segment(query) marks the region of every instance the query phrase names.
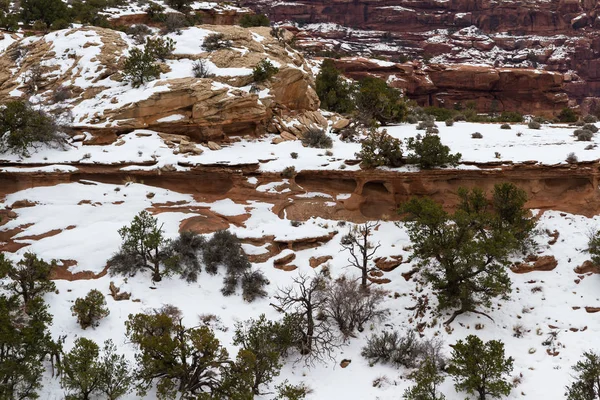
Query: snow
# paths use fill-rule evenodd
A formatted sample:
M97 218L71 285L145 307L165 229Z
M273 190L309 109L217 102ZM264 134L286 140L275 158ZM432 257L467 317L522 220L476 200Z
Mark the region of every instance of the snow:
M540 216L537 239L540 255L553 254L559 265L554 271L511 274L514 289L509 301L494 301L490 314L494 321L475 315L460 316L447 333L441 323L445 316L434 322L431 312L423 319L432 326L423 330L426 337L438 337L445 342L444 352L449 356L451 348L447 346L473 332L484 340L495 339L504 341L507 354L515 358L513 377L523 373L522 382L506 399L555 398L570 381L570 368L584 351L592 347L600 324L582 309L586 306L598 306L597 288L600 276L587 276L577 283L573 268L589 257L585 253L588 230L600 227L600 219L548 211ZM232 226L232 231L242 238L261 238L272 235L278 240L290 240L338 232L331 241L315 249L295 251L298 270L287 273L273 268L272 261L286 252L253 266L263 271L271 282L268 289L269 297L248 304L238 296L223 297L219 292L222 277L202 273L197 283L187 283L176 278L167 278L153 285L145 274L130 278L106 276L95 280L56 281L58 291L45 296L55 320L51 328L52 336L67 335L65 350L69 349L77 337L84 336L99 342L112 338L119 347L119 351L133 361L134 347L125 339L124 322L129 314L172 303L182 309L185 325L193 326L201 314L217 314L227 330L215 330L216 335L234 358L237 348L231 344L234 323L265 313L271 319L281 318L269 304L278 287L287 286L298 273L314 273L308 265L309 257L330 255L329 268L334 277L343 274L357 275L353 268L346 268L348 255L341 251L340 239L352 223L340 228L335 222L313 217L296 228L272 212L272 205L253 201L245 207L227 200L214 203L212 209L234 216L244 207L251 208L250 217L243 226ZM120 243L117 230L141 210L165 202L186 202L193 207L205 205L197 203L188 195L135 183L116 185L89 181L28 189L8 195L0 205L9 205L22 199L37 203L30 207L15 209L19 217L0 228L5 230L31 223L19 237L42 234L55 229L63 230L58 234L35 241L22 240L31 244L8 257L16 260L26 251L33 251L46 259L69 259L78 261L73 271L88 270L99 272ZM334 398L396 400L411 383L406 377L409 371L379 364L372 366L359 355L368 335L389 327L403 332L419 323L406 308L414 304L412 295L428 294L429 288L422 288L413 280L406 281L400 274L413 268L409 262L384 275L393 281L383 287L400 297L391 297L385 304L390 310L390 318L381 324L372 324L335 353L335 360L309 368L290 357L276 381L306 382L313 390L308 400L322 400ZM110 281L132 293L132 297L141 302L107 300L111 313L96 329L81 330L69 310L71 303L94 287L106 293ZM381 245L377 256L402 255L406 260L409 241L404 226L382 221L371 239ZM167 210L157 215L168 237L174 236L182 220L195 214ZM552 330L549 325L558 326L559 356L548 356L542 343ZM58 381L46 376L41 397L53 400L63 397ZM440 388L449 400L464 399L464 394L455 393L451 379L447 378ZM267 246L243 244L244 250L253 255L266 254ZM546 229L560 231L559 240L553 245L547 244ZM519 322L527 331L523 338L512 337L512 329ZM390 383L374 388L372 381L383 375ZM339 368L339 361L345 358L353 360L347 368ZM133 392L125 400L140 399ZM541 292L532 293L531 288L541 286ZM475 331L474 324L482 324L483 328ZM261 400L272 399L268 396L256 396Z
M184 115L178 114L174 114L157 120L157 122L163 123L166 122L171 122L178 121L182 120L186 118Z

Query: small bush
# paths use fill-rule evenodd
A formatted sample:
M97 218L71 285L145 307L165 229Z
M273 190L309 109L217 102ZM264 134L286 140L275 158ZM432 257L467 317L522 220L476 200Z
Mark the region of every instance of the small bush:
M283 178L285 178L290 179L294 177L296 173L295 167L293 166L289 166L284 169L281 174Z
M163 39L159 38L155 39L147 38L144 51L149 53L156 59L164 61L173 53L175 46L174 41L170 38Z
M150 19L155 22L164 22L166 18L166 16L164 12L166 8L154 2L150 2L150 3L147 9L145 10Z
M512 129L510 124L505 123L500 126L500 129L508 130Z
M53 117L40 110L36 110L28 103L21 101L12 101L0 106L0 152L9 151L24 156L28 155L31 147L36 147L42 144L51 145L55 147L63 148L66 142L64 136L60 134L58 125Z
M316 148L327 149L332 148L333 144L332 139L327 135L323 129L316 128L311 127L307 131L302 138L302 144L307 147Z
M106 306L106 301L104 296L100 291L93 289L88 292L85 298L80 298L76 299L75 303L71 308L74 316L77 316L77 321L83 330L90 326L95 327L99 325L99 320L109 315L110 312Z
M404 337L398 331L385 331L380 334L374 334L369 337L366 344L361 351L361 355L366 358L373 364L380 362L383 363L388 363L396 367L402 366L408 368L413 368L420 364L424 359L429 358L434 362L436 366L441 367L445 366L445 360L442 354L442 342L434 340L419 340L413 331L409 331Z
M577 115L573 109L569 108L563 108L559 114L557 119L561 122L566 123L572 123L577 121L578 119Z
M528 124L528 128L531 129L540 129L541 127L541 126L540 122L533 120L535 121L530 121Z
M416 124L420 121L419 120L417 116L413 114L409 114L406 118L406 122L410 124Z
M291 152L290 155L292 159L297 159L298 157L298 153L296 152Z
M579 141L591 141L594 135L590 130L584 129L578 129L574 131L574 135L576 136L578 142Z
M203 43L203 48L207 51L214 51L222 49L227 49L232 47L232 42L224 39L224 34L220 33L211 34L206 37Z
M269 282L265 275L260 271L256 270L246 272L242 275L241 280L242 295L244 300L248 302L251 302L258 298L266 297L267 293L264 288Z
M414 152L407 157L409 163L419 165L420 168L425 169L448 165L453 166L457 165L462 157L460 153L452 154L450 152L450 148L442 144L440 138L435 135L426 135L423 139L415 138L409 138L407 144L407 148Z
M362 164L367 168L374 168L382 166L395 167L401 166L403 163L401 145L401 141L388 135L386 130L379 132L377 130L373 129L365 139L361 142L361 151L355 155L362 160Z
M156 62L156 58L154 54L147 49L141 50L137 48L133 48L130 52L130 54L125 60L123 71L124 79L132 84L133 87L137 87L155 79L160 76L160 69Z
M59 103L67 100L71 98L72 94L71 90L68 87L60 85L54 92L53 95L53 99L54 103Z
M214 77L214 74L210 73L207 60L203 59L199 59L194 62L192 66L192 70L195 78L209 78Z
M585 150L592 150L596 148L597 146L595 144L591 144L587 146L586 145Z
M589 123L586 123L582 128L582 129L591 131L592 133L596 133L598 132L598 128L593 124Z
M454 118L454 120L455 122L464 121L466 120L466 116L463 114L457 114Z
M433 128L437 127L434 121L432 120L424 120L419 123L416 128L418 130L426 130L430 128Z
M185 27L190 25L188 19L184 16L180 14L173 13L169 13L166 17L164 23L164 28L163 33L174 33L181 34L181 29Z
M483 137L483 136L480 132L476 132L471 134L471 137L475 139L482 139Z
M433 106L429 106L424 109L424 112L429 115L433 116L436 120L441 121L452 119L456 111L454 110L438 107Z
M565 161L570 164L576 163L578 162L578 158L574 152L570 152L572 153L569 153Z
M517 112L505 111L501 113L501 114L497 119L498 122L508 122L519 123L523 122L523 116L519 113Z
M240 20L240 26L245 27L243 28L254 27L264 26L266 27L270 26L270 20L266 15L262 14L244 14Z
M138 25L133 25L129 28L127 32L134 40L136 44L140 45L146 42L146 37L152 33L152 31L147 25L141 24L136 24Z
M449 127L454 125L454 119L450 118L445 121L445 125Z
M592 124L598 122L598 121L597 117L591 114L587 114L583 119L584 122Z
M426 129L426 134L439 134L439 129L436 127L430 127Z
M592 261L595 265L600 266L600 231L594 231L590 233L588 239L588 252L591 256Z
M260 62L255 66L253 70L253 74L252 74L254 82L263 82L270 79L279 72L279 68L275 67L270 61L265 59Z

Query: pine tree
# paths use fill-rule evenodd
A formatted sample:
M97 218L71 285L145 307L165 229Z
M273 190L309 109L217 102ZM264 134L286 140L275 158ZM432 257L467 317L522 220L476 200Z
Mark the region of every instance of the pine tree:
M126 59L123 66L123 74L126 80L131 83L133 87L138 87L160 76L160 69L156 62L156 58L152 51L147 49L141 50L137 48L132 48L129 55Z
M413 244L413 257L417 259L423 275L433 286L437 293L440 310L457 309L447 323L451 323L459 314L473 312L485 315L479 308L491 306L491 299L498 297L506 297L510 292L511 283L506 270L509 263L508 256L518 249L531 233L534 222L524 217L525 213L521 205L518 211L511 211L511 216L518 214L519 218L513 219L516 223L499 222L507 219L501 214L495 213L489 209L484 193L480 190L459 189L460 203L455 214L449 214L438 204L428 198L411 200L402 207L401 211L408 213L410 220L407 224L409 236ZM514 193L519 191L511 189Z
M577 373L576 380L571 386L567 387L567 391L566 395L568 400L595 400L600 398L600 357L598 354L591 352L584 352L583 356L583 360L577 362L573 369Z
M171 271L161 268L162 263L168 258L163 251L163 247L166 241L163 235L162 225L159 228L157 218L152 217L145 209L135 216L130 226L125 226L118 231L123 241L120 250L109 260L110 270L111 274L123 274L133 276L138 272L142 270L150 270L152 273L152 279L157 282L162 280L163 275L167 274Z
M504 344L496 339L484 343L477 336L469 335L464 341L460 340L454 345L452 354L447 371L454 378L456 390L478 395L478 400L484 400L489 396L496 398L501 398L509 395L512 387L505 377L513 370L513 357L505 358Z
M108 400L116 400L129 392L133 382L133 377L131 371L131 367L124 355L120 355L116 353L116 347L111 339L104 342L103 354L98 364L100 379L98 389L105 395Z
M99 324L99 320L108 316L110 312L106 305L105 297L100 291L93 289L88 292L85 298L77 298L71 309L73 311L73 315L77 315L77 320L83 330L91 326L96 328Z
M416 385L408 389L404 393L403 398L407 400L444 400L445 396L438 392L437 388L445 379L439 370L435 362L430 358L426 358L420 365L419 369L409 375L409 378L415 381Z
M330 111L337 112L342 114L351 112L355 107L352 98L352 86L345 82L338 69L336 69L334 61L330 59L326 59L322 62L320 71L316 78L316 92L321 102L321 108Z
M138 367L135 377L139 380L138 391L143 396L151 385L156 384L159 399L167 399L180 392L184 398L190 397L199 398L218 389L221 384L221 376L230 363L226 349L222 346L209 327L186 328L182 323L178 309L172 310L157 310L150 314L142 314L130 315L125 324L127 335L133 343L140 348L136 356Z
M429 169L442 166L456 166L462 157L460 153L450 154L450 148L442 144L439 136L432 134L427 134L422 138L409 138L407 142L407 148L414 153L408 155L407 159L409 164L416 164L422 169Z
M282 365L281 359L293 344L294 337L289 324L267 320L263 313L257 320L250 320L243 324L237 324L233 344L241 347L242 350L251 353L245 355L244 361L248 366L249 372L252 376L251 389L253 393L257 395L264 394L261 390L262 386L267 385L278 375Z
M23 257L16 265L5 258L3 254L0 254L0 277L9 277L11 281L4 284L4 288L21 297L26 305L35 297L42 296L46 293L56 290L55 284L49 279L51 271L56 265L55 261L48 263L43 260L38 258L35 254L27 252Z
M101 373L97 361L99 353L99 348L97 344L91 340L81 337L75 341L74 346L69 353L65 354L62 361L63 371L61 382L64 388L71 392L68 399L90 400L92 394L99 390L101 379Z

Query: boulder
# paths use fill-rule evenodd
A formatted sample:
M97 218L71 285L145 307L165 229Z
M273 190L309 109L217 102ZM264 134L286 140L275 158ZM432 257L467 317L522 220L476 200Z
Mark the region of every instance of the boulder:
M335 132L337 132L345 128L350 124L350 120L348 119L342 118L334 123L332 126L332 130Z

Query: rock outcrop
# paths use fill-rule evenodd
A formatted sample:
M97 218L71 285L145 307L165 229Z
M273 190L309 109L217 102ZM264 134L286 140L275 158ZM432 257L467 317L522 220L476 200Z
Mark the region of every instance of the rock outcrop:
M572 100L569 105L580 105L584 113L600 113L600 61L599 7L597 2L565 0L550 1L536 0L528 1L490 2L486 0L458 0L446 1L428 0L407 3L401 0L300 0L272 4L266 0L245 0L244 5L266 13L275 21L294 21L299 23L297 45L303 48L326 55L377 54L393 61L418 59L446 65L451 64L487 65L493 67L525 68L558 72L564 75L558 101L542 96L542 105L535 104L538 100L534 98L524 98L521 93L507 94L507 98L497 99L505 108L514 111L520 110L523 103L529 109L539 111L557 111L564 107L566 95ZM457 90L448 96L481 102L480 111L490 111L490 96L480 98L470 88ZM445 88L434 89L424 85L434 95L427 104L436 105L440 97L445 97ZM544 87L536 87L535 93L544 92ZM305 25L324 23L331 25ZM549 110L548 105L556 106Z
M196 142L225 141L234 136L255 136L263 134L268 126L272 133L281 133L286 127L284 121L293 121L301 125L300 130L305 130L313 124L326 125L319 111L319 100L314 90L314 78L302 55L270 35L270 28L264 27L246 29L238 26L221 26L203 25L198 34L209 31L221 34L233 47L209 52L203 51L200 46L176 45L175 52L159 65L164 74L159 79L135 89L126 83L121 72L123 62L133 45L131 39L120 32L108 29L91 27L53 32L41 38L26 38L12 44L0 57L0 103L15 98L28 99L35 98L35 102L50 111L72 116L72 126L75 131L87 131L93 135L85 144L105 144L115 141L118 135L137 129L149 129L170 134L184 134ZM253 83L252 68L267 58L279 67L279 71L271 80L261 83ZM194 78L191 73L191 62L202 58L212 64L218 73L208 78ZM68 93L68 99L57 99L58 92ZM172 73L173 69L182 72Z

